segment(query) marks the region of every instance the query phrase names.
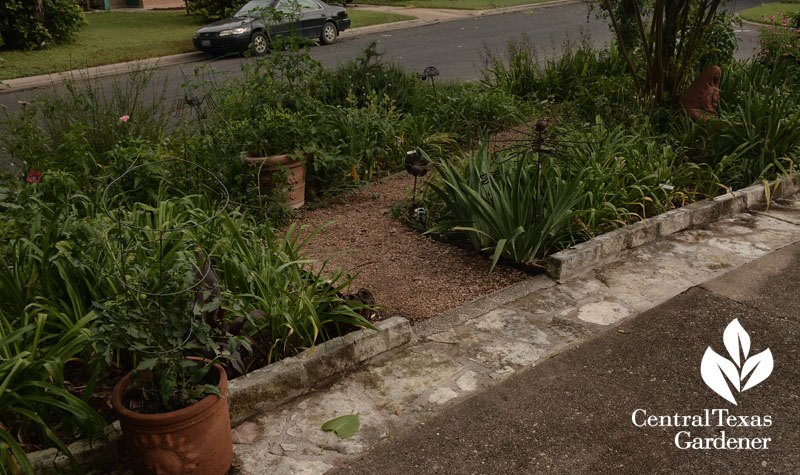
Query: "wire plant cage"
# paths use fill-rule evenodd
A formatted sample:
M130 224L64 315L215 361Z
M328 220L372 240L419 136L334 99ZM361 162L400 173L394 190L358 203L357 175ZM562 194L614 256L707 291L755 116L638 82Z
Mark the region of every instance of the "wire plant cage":
M169 354L181 359L184 351L190 348L197 321L192 310L198 303L206 300L211 289L209 282L213 281L211 256L207 248L219 231L218 219L228 206L230 198L223 181L206 168L181 158L170 158L165 160L135 164L111 182L103 192L102 205L106 215L114 224L107 237L108 248L114 257L114 273L124 292L110 313L125 324L117 327L126 329L119 337L127 341L129 349L147 357L162 358Z

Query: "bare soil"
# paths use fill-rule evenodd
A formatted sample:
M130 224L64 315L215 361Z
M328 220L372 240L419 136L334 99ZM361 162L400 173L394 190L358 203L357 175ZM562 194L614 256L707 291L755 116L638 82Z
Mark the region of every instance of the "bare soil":
M515 268L499 265L489 274L491 261L487 256L443 242L417 232L391 216L391 205L405 202L413 187L413 177L403 172L342 196L343 203L324 208L301 210L297 216L297 222L303 225L320 226L330 221L336 221L312 239L310 255L318 260L332 257L328 268L339 268L356 275L349 292L356 293L361 287L371 291L377 304L388 308L379 313L378 318L383 319L397 315L407 318L413 323L432 317L450 309L525 279L527 274Z

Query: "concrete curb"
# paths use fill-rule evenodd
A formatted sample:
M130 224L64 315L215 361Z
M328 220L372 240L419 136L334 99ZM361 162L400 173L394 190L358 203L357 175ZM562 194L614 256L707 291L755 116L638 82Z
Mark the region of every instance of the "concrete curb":
M35 76L3 80L0 80L0 94L13 93L60 83L70 78L99 78L117 75L126 73L133 69L148 68L160 68L197 62L214 58L208 54L200 52L186 53L93 67ZM374 25L346 30L339 36L343 39L355 38L365 35L438 24L439 23L475 17L512 13L546 7L577 3L578 0L553 0L553 1L488 10L464 10L465 14L461 17L448 18L432 20L418 19Z
M561 281L583 273L595 267L616 259L621 252L686 229L698 227L715 221L721 218L746 211L752 207L793 193L800 189L797 175L792 175L771 182L768 187L764 185L756 185L722 195L710 200L703 200L615 230L549 256L547 273L554 279Z
M201 52L186 53L166 56L93 67L43 75L4 80L0 86L0 94L13 93L58 84L70 79L99 78L124 74L136 69L159 68L191 63L213 58L209 55Z
M379 331L368 330L350 333L321 344L312 351L307 350L294 357L285 359L254 371L229 382L228 393L232 425L237 425L260 410L277 406L291 399L310 391L315 387L324 383L342 372L353 369L362 363L380 354L410 342L412 338L412 330L409 321L401 317L393 317L375 324ZM68 446L81 467L88 468L108 465L119 459L122 448L122 437L119 421L106 428L104 436L93 440L80 440ZM37 475L57 475L71 472L69 459L55 448L52 448L27 454Z
M365 361L391 349L401 346L412 340L412 330L409 321L401 317L393 317L376 324L379 332L369 331L353 332L320 345L313 351L307 350L297 356L279 361L231 381L229 385L229 400L232 424L237 425L259 411L277 406L306 392L313 387L322 384L330 378L340 373L354 368Z

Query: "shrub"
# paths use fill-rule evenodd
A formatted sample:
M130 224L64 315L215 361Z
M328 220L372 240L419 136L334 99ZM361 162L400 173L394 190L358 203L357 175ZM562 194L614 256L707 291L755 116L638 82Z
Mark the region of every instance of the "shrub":
M719 14L714 16L711 22L707 27L707 33L703 36L704 40L694 70L698 74L714 64L723 68L733 61L738 42L735 31L734 25L741 26L742 20L737 15Z
M99 176L105 175L110 155L115 148L143 141L160 143L169 128L170 101L166 100L165 81L156 81L154 71L131 71L126 80L115 78L107 90L97 81L66 81L63 90L38 97L16 114L6 114L0 125L10 132L0 135L0 147L17 159L24 162L27 168L41 171L55 169L80 174L82 179L94 180Z
M71 41L75 35L86 23L83 13L73 0L5 0L0 6L0 44L4 44L6 48L28 50L47 48L52 45Z
M769 21L769 25L761 29L759 42L760 46L760 50L758 54L758 59L763 63L772 66L782 64L786 64L794 66L800 65L800 25L796 28L788 28L790 17L784 17L777 19L770 17Z
M419 80L399 65L385 62L381 58L384 53L377 51L377 43L373 41L367 47L358 57L343 64L331 71L322 74L316 84L315 97L327 104L352 107L363 107L371 93L380 98L387 95L400 111L408 111L415 94L415 89Z
M201 18L203 22L210 22L220 20L228 17L234 13L246 3L246 0L185 0L187 13L191 15L196 15Z

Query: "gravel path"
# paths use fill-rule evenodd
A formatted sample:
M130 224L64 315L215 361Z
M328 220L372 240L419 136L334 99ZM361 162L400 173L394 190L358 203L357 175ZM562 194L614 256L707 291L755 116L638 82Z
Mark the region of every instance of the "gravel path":
M490 260L485 256L444 243L418 233L391 217L390 209L393 204L403 202L413 187L413 176L400 174L343 196L344 203L325 208L301 211L298 215L298 223L319 226L331 221L336 221L313 239L311 255L320 260L340 252L332 258L331 268L340 268L357 275L351 286L351 293L365 287L373 294L376 303L390 308L380 313L381 319L397 314L414 322L429 318L494 291L525 279L528 275L514 268L499 266L489 275Z

